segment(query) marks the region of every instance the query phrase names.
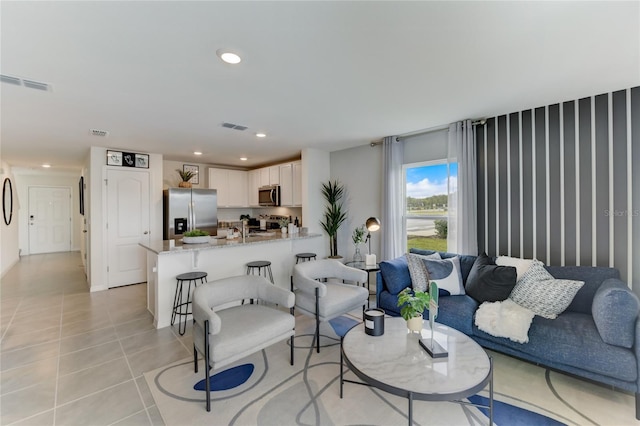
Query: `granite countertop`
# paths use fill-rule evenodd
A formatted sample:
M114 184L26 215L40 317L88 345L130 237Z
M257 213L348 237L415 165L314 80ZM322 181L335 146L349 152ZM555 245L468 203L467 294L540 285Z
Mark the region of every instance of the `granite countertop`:
M247 245L264 244L319 237L323 235L317 233L297 234L282 234L278 232L274 235L268 236L262 236L258 234L248 236L243 243L242 238L226 239L226 237L212 237L209 243L197 244L183 244L181 239L176 239L172 248L169 240L160 240L152 241L148 244L140 243L141 246L157 254L183 253L189 251L197 251L215 249L222 249L232 247L237 247Z

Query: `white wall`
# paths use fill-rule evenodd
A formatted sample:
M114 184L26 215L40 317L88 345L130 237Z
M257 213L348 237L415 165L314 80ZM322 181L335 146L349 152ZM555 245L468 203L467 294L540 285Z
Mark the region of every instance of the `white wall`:
M337 179L344 185L346 194L345 205L347 212L347 219L340 228L338 234L338 253L348 261L352 260L355 248L351 238L354 228L364 224L369 217L380 217L382 209L382 145L372 146L366 145L345 150L332 152L330 157L331 165L331 179ZM371 235L371 247L372 253L376 254L380 261L380 233L376 232ZM360 253L365 254L366 249Z
M321 193L321 185L329 180L330 176L330 155L328 152L316 149L304 149L302 152L302 200L303 226L308 228L310 233L319 233L324 234L325 243L324 245L325 251L316 253L320 259L329 255L329 240L320 225L323 215L325 203Z
M71 195L71 250L76 251L80 250L80 242L83 216L79 214L79 184L80 172L58 172L54 170L38 170L14 168L18 190L18 195L21 202L21 208L17 218L19 225L19 246L22 255L30 255L29 240L29 187L66 187L70 189Z
M0 161L0 185L3 185L6 178L9 178L12 184L13 194L13 217L8 227L4 221L4 217L0 218L0 276L3 276L14 265L19 261L19 227L17 215L19 211L19 201L17 195L17 184L8 164Z
M108 286L106 269L107 265L106 233L104 231L106 200L105 182L107 168L114 169L121 169L116 166L106 166L106 148L98 147L92 147L90 153L87 188L85 195L85 206L88 223L89 237L89 244L88 253L91 265L88 277L91 291L107 290ZM163 211L162 200L163 178L163 162L162 155L149 153L150 190L150 233L151 239L162 239L162 229Z

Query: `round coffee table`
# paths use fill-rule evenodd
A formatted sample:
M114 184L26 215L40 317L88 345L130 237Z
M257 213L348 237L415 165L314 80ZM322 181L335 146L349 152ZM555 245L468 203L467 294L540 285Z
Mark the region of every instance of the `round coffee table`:
M438 323L434 324L434 338L448 353L447 358L432 358L419 344L419 338L431 338L431 332L428 321L423 321L423 329L421 334L408 332L405 319L386 317L384 327L385 331L382 336L370 336L365 333L364 326L358 325L347 332L341 341L340 397L342 398L344 382L363 384L364 383L344 380L344 362L354 374L366 384L396 395L408 398L408 408L409 426L413 420L413 400L449 401L472 405L462 399L475 394L489 385L489 406L480 406L489 409L489 420L492 425L493 413L493 377L492 360L480 346L466 335L456 330Z

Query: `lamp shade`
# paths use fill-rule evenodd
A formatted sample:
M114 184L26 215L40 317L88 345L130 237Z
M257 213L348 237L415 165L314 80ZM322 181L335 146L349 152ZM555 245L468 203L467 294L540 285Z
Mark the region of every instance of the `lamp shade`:
M375 217L371 217L366 220L366 227L369 232L374 232L380 229L381 224L379 219Z

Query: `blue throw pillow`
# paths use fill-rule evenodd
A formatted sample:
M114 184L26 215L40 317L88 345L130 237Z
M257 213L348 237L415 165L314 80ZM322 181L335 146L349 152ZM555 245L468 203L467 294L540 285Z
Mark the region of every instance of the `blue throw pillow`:
M411 278L407 262L405 255L391 260L384 261L380 263L380 271L385 283L387 289L391 294L395 295L402 291L404 288L411 287Z
M444 290L450 295L464 295L465 293L460 268L459 258L457 256L452 258L440 260L428 259L422 259L429 273L430 283L435 282L441 291L439 292L442 296Z

